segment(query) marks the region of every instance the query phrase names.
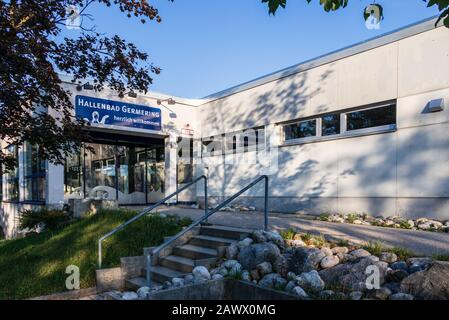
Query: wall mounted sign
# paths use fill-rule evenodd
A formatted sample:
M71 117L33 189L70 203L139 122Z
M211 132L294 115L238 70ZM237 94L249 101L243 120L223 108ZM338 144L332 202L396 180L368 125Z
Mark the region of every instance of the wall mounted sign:
M87 121L92 124L109 125L125 127L129 127L143 129L159 131L161 130L161 109L140 105L131 104L119 101L115 101L91 97L77 95L75 98L75 113L77 118L85 119Z

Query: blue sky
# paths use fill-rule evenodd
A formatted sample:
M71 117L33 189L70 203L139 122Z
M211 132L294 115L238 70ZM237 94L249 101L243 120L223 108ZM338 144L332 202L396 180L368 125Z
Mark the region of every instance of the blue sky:
M134 43L142 50L149 53L152 62L163 69L161 75L155 77L151 90L191 98L199 98L314 57L393 30L438 14L436 8L428 9L422 0L380 0L385 10L385 19L382 23L381 30L368 30L365 26L362 14L364 7L373 1L351 0L347 8L338 12L330 13L324 12L316 0L308 6L305 0L287 0L287 10L280 9L275 16L269 16L266 5L257 0L176 0L172 2L165 0L154 0L150 2L159 8L163 21L159 24L154 22L143 25L136 19L128 19L116 9L107 9L103 6L93 6L88 12L93 15L98 31L111 35L117 34Z

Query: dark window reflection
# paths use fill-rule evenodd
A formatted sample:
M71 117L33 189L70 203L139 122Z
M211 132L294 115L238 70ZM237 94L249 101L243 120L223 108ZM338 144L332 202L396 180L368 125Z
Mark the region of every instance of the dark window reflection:
M387 125L396 124L396 105L391 105L382 107L354 112L347 114L347 129L348 131L374 127Z
M340 133L340 114L333 114L331 115L327 115L323 117L322 118L322 136L328 136L338 134Z
M316 136L316 121L315 119L313 120L305 121L293 124L287 125L285 127L285 140L290 140L308 137L315 136Z

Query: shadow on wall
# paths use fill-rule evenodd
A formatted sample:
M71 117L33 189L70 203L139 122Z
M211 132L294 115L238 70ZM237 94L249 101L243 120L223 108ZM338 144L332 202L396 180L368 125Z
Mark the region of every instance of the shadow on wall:
M319 214L325 211L358 212L362 211L372 215L418 217L449 218L449 172L446 168L449 158L449 140L444 132L449 130L449 124L436 124L431 126L400 129L395 132L369 136L327 141L287 147L279 149L279 171L271 177L271 196L294 199L294 207L287 211L302 211L306 208L309 213ZM255 106L250 110L243 106L243 101L234 106L229 99L224 99L209 112L203 122L214 126L213 131L224 134L231 128L249 128L275 122L279 119L299 119L307 108L310 99L322 92L323 85L311 92L308 86L308 72L304 72L292 78L284 78L277 81L273 89L262 94L246 94L249 100L255 102ZM218 181L215 190L220 196L229 195L230 186L242 187L260 174L245 164L216 167L213 180ZM331 65L318 79L323 83L334 72ZM322 105L313 108L319 113L330 111L329 106ZM271 203L277 207L282 200L272 198ZM260 197L262 188L248 195ZM226 117L222 116L221 110L226 110Z

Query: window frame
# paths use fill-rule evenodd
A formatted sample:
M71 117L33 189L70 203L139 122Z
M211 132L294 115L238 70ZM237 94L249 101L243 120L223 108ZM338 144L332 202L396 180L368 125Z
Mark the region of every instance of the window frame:
M278 123L281 139L280 147L285 146L303 144L314 142L342 139L360 136L393 132L397 130L397 100L391 100L385 102L364 106L321 114L315 116L282 123ZM362 111L380 108L394 105L396 112L396 120L394 124L392 124L353 130L347 130L347 114ZM317 123L316 128L317 129L316 136L287 140L285 138L285 127L292 124L308 121L315 119ZM340 133L332 135L324 136L322 134L322 118L328 115L333 115L336 114L340 114Z
M23 146L22 158L23 164L23 183L24 193L22 201L23 203L40 204L45 204L47 197L47 181L46 177L47 169L47 162L39 157L39 147L37 146L29 145L29 149L27 149L29 142L25 142ZM39 193L40 183L43 178L44 184L43 198L41 199L38 197ZM30 168L31 172L29 174L26 172L27 164L27 153L31 151L30 160ZM28 195L28 183L31 183L31 199L24 198ZM33 172L33 161L32 157L35 155L36 157L35 162L36 160L37 171ZM37 193L35 196L33 186L36 180ZM39 162L43 162L43 168L41 168L41 163ZM36 151L32 150L36 148Z

